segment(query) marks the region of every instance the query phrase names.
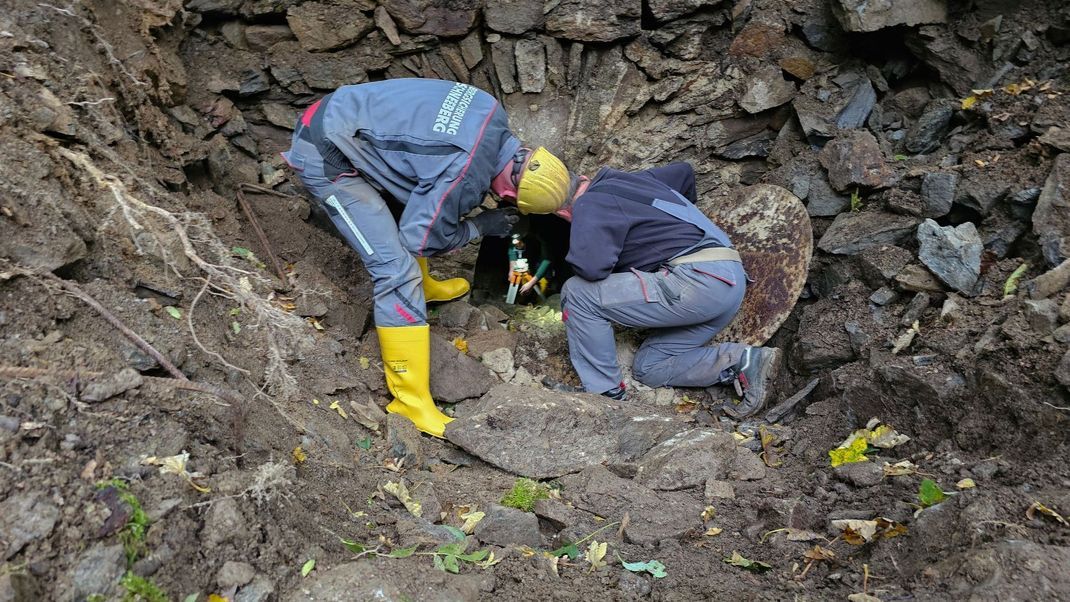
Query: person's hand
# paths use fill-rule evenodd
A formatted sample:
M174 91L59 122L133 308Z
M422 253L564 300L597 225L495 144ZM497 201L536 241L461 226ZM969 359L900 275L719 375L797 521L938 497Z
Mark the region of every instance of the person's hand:
M516 209L509 207L484 211L470 219L482 236L486 236L505 237L510 235L515 224L520 220Z
M529 279L519 290L521 294L525 294L531 291L533 287L537 285L538 281L533 277L529 277Z

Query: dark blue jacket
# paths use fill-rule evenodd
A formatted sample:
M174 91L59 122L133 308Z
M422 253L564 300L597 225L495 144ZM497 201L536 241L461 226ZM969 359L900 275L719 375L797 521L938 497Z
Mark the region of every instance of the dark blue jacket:
M697 201L694 172L688 163L674 163L662 167L630 173L604 168L594 177L586 192L576 199L573 209L569 252L566 259L579 277L593 281L602 280L612 273L631 270L652 271L681 254L709 246L731 246L726 235L693 207L686 207L686 213L697 216L703 227L676 217L665 210L658 208L657 204L693 204ZM670 190L678 191L683 198L673 194Z

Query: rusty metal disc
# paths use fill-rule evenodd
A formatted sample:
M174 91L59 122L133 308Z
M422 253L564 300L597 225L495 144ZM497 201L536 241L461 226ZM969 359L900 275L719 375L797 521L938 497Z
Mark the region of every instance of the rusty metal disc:
M813 238L811 223L805 207L798 198L782 187L761 184L744 188L730 195L700 202L699 206L716 224L726 231L742 257L744 265L750 279L742 307L732 322L715 338L713 342L740 342L752 345L761 345L767 342L791 313L805 285L812 252Z

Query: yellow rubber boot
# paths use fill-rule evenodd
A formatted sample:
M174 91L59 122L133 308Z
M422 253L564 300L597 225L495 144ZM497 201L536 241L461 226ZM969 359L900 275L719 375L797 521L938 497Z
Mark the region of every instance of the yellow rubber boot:
M404 416L413 422L420 431L439 438L443 437L445 425L453 420L438 409L431 396L429 389L430 349L430 336L429 325L377 328L388 388L395 398L387 407L387 411Z
M426 302L439 302L450 301L459 298L468 293L470 285L464 278L453 278L445 280L436 280L430 275L426 257L415 257L421 271L424 294Z

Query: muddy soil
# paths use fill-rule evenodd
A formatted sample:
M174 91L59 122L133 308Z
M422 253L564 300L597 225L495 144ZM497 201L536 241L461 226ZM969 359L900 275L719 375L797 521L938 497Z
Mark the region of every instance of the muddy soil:
M845 1L560 2L536 11L513 1L211 0L36 2L12 0L0 19L0 573L0 600L232 600L823 600L1070 599L1069 385L1070 299L1065 278L1051 291L1039 286L1070 253L1066 190L1070 183L1070 12L1053 2L896 2L902 14L857 6L857 20L831 10ZM787 351L777 401L817 379L816 388L774 425L729 419L719 410L727 391L632 388L628 405L606 410L663 425L630 439L630 455L585 444L606 429L577 434L575 408L562 407L558 425L491 423L513 434L487 450L424 437L381 411L388 401L369 304L372 286L355 253L323 226L315 205L281 161L295 113L340 84L412 76L463 80L501 97L521 138L559 151L575 170L591 172L602 163L633 170L680 159L693 162L706 198L755 182L781 185L806 201L817 243L806 289L791 317L769 343ZM568 403L539 384L543 377L574 383L563 328L550 307L510 307L493 300L434 307L432 392L462 427L496 403ZM554 456L566 432L577 448L608 459L542 478L553 493L527 514L498 507L519 476L501 468L506 457ZM682 463L671 487L646 470L685 433L732 434L733 445L709 450L710 466ZM870 448L867 461L831 467L829 452L875 417L911 439L893 448ZM435 564L472 511L485 513L464 546L493 556L443 572ZM163 355L173 372L46 274L71 282ZM436 275L473 277L478 249L430 260ZM832 521L882 517L897 528L862 542ZM963 242L934 253L922 235L929 217L938 228L966 225ZM609 543L604 567L595 569L581 555L592 541ZM918 489L927 478L947 494L923 510ZM387 490L402 482L421 505L420 517ZM662 562L664 577L626 570L621 562ZM620 356L626 364L643 333L620 332ZM253 215L266 234L266 247L236 199L242 183ZM740 567L724 561L736 553L769 566ZM547 553L578 542L579 558ZM217 391L185 389L175 373ZM914 467L897 476L891 466L905 460Z

